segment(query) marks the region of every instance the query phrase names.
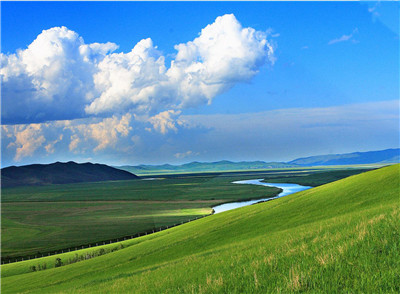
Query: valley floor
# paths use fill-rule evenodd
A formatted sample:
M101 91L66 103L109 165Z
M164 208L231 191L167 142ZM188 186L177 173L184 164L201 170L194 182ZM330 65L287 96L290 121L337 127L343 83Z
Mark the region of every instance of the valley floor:
M1 253L3 262L26 259L57 252L73 250L82 246L86 247L134 235L157 230L162 227L171 226L200 217L211 214L213 206L221 203L273 197L281 191L275 188L232 184L233 181L258 177L280 182L286 181L311 186L315 186L365 171L365 169L350 169L344 170L317 168L319 169L273 170L261 172L221 173L206 174L161 176L154 180L141 180L88 183L10 188L2 189L2 211L1 216L2 242Z
M399 165L394 165L347 178L276 200L221 213L154 234L121 243L119 250L87 260L54 268L55 258L22 262L2 266L2 292L7 293L174 293L281 293L309 291L315 293L359 292L366 293L399 293L400 249ZM50 264L45 271L25 272L28 267L41 262ZM60 261L66 264L68 255L59 255Z

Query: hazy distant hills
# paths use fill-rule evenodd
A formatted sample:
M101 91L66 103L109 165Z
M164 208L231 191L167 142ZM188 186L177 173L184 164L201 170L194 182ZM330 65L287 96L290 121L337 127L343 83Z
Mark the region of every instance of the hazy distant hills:
M241 162L235 162L223 160L224 161L210 162L193 162L185 164L179 165L172 165L168 164L160 165L150 165L128 166L118 166L118 168L135 173L145 175L143 174L168 173L180 173L203 172L229 171L252 170L258 170L274 168L286 168L295 167L298 165L279 162L275 162L253 161L249 162L245 161Z
M184 173L209 172L262 170L276 168L290 168L310 166L331 165L377 164L396 163L400 161L400 149L389 149L380 151L359 152L344 154L334 154L299 158L289 162L276 162L250 161L234 162L225 160L214 162L193 162L180 165L169 165L171 164L156 165L120 166L116 168L101 164L84 163L80 164L73 162L62 163L58 162L51 164L36 164L17 167L13 166L1 169L1 187L8 187L30 185L63 184L71 183L137 179L136 174L142 175Z
M400 149L388 149L386 150L377 151L361 152L350 153L344 154L332 154L328 155L314 156L303 158L299 158L287 163L303 166L333 165L342 165L363 164L386 163L395 163L399 162L400 158Z
M36 164L17 167L13 166L1 169L1 187L7 187L31 185L62 184L85 182L91 182L117 180L126 180L137 179L138 177L132 173L105 165L88 163L79 164L71 161L66 163L57 162L52 164Z
M207 172L253 170L263 170L273 168L287 168L324 165L343 165L366 164L375 164L396 163L400 161L400 149L389 149L380 151L359 152L344 154L335 154L314 156L303 158L299 158L289 162L276 162L250 161L234 162L225 160L214 162L193 162L180 165L169 165L171 164L158 165L118 166L117 168L141 175L152 174L188 173L195 172Z

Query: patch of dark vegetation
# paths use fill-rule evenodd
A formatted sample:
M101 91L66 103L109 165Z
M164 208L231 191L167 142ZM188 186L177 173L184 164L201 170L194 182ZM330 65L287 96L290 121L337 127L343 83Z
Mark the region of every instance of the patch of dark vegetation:
M35 266L36 265L30 266L30 270L34 272L35 271L39 271L48 269L47 268L47 264L46 263L40 264L39 264Z
M86 252L82 254L80 254L76 253L74 256L64 260L64 262L61 258L57 257L54 262L54 267L59 267L90 259L125 248L125 246L121 243L111 248L106 249L102 248L99 248L101 249L90 252ZM30 266L30 271L34 272L35 271L39 271L47 269L47 263L44 263L36 265Z

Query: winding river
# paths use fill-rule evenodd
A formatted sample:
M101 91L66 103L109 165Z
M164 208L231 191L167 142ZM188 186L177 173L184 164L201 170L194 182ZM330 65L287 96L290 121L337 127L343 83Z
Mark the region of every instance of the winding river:
M283 197L294 193L312 188L308 186L302 186L297 184L277 183L270 183L260 182L264 179L253 179L251 180L247 180L235 181L231 183L238 184L249 184L267 186L280 188L283 190L281 193L274 197L259 199L246 201L236 202L227 203L219 205L213 207L215 215L217 213L245 206L254 204L259 202L263 202Z

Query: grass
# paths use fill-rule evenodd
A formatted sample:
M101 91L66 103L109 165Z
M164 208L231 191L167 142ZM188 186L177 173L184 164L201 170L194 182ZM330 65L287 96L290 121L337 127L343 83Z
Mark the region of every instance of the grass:
M53 251L140 233L164 226L170 226L200 216L212 214L212 206L222 203L252 197L262 198L275 196L281 190L274 188L270 188L248 185L239 185L231 184L232 178L219 176L214 176L170 178L152 181L125 181L27 187L2 189L2 260L15 257L40 254Z
M28 187L8 188L2 190L2 202L14 202L27 201L31 202L56 201L126 201L143 200L147 201L158 200L162 201L179 200L231 200L246 197L247 192L258 196L264 194L266 190L258 187L241 187L231 184L232 179L236 179L236 177L222 177L217 174L216 175L198 176L179 176L157 180L149 180L145 181L141 180L105 182L87 183Z
M34 256L91 243L95 243L140 233L164 226L170 226L197 217L211 214L213 206L224 202L271 197L278 193L279 189L248 185L237 185L230 183L236 180L256 178L264 178L268 181L279 182L291 182L307 185L318 185L364 171L365 169L329 170L308 168L303 170L274 170L258 172L223 173L167 176L152 180L117 181L28 187L8 188L2 190L2 260L6 262L11 258Z
M318 185L364 171L365 169L330 170L308 168L303 170L275 170L260 172L250 172L167 176L154 180L139 180L73 184L10 188L2 189L2 260L7 262L9 258L34 256L91 243L95 243L144 232L164 226L170 226L200 216L208 215L212 211L211 207L224 202L271 197L279 193L278 189L249 185L235 185L230 182L241 179L264 178L268 181L279 182L292 182L305 185Z
M195 174L200 175L218 173L236 173L253 171L254 172L266 172L287 171L293 173L297 171L314 170L334 170L341 169L339 170L348 169L366 169L379 168L388 164L380 163L382 164L364 164L342 165L321 166L303 167L278 167L279 164L272 168L263 168L259 166L250 164L245 164L240 168L232 166L229 168L217 164L216 166L212 167L207 164L198 166L195 168L187 168L165 169L155 166L147 166L147 169L139 168L132 166L121 166L116 168L118 168L131 172L139 176L157 176L161 175L166 176L170 175L174 176L179 174L184 175L190 174L195 175ZM270 163L273 167L274 163Z
M364 293L399 293L400 253L399 164L365 173L324 185L283 198L222 213L154 234L127 241L124 248L101 256L57 268L50 268L56 257L22 262L2 266L2 293L130 293L249 293L288 293L292 292L335 293L339 292ZM40 262L47 262L49 267L44 271L29 272L29 267ZM66 262L66 255L60 255L61 259Z
M183 201L177 202L171 201L167 202L155 201L135 201L89 202L83 203L78 201L74 202L38 202L6 203L2 205L3 222L2 239L2 257L12 256L39 255L44 252L54 251L90 243L103 241L124 236L132 235L163 226L170 226L195 217L211 214L212 210L208 205L216 204L216 201Z

